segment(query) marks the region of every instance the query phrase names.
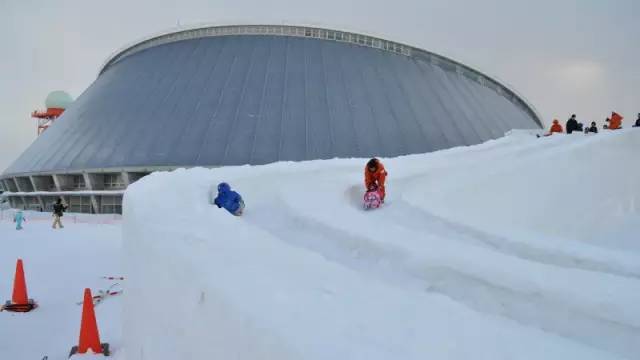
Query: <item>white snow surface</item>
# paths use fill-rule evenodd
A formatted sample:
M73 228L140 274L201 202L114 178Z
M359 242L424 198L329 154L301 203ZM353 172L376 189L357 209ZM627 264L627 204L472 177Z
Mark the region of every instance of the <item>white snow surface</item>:
M101 276L121 275L121 229L119 216L107 215L65 214L62 220L65 228L53 230L51 213L24 211L27 220L23 225L23 230L17 231L12 220L14 210L0 210L0 299L2 303L11 299L16 263L16 259L23 258L28 295L38 303L39 307L28 313L0 312L0 360L41 360L46 356L48 360L62 360L68 358L71 346L78 345L82 307L76 303L82 301L84 288L91 288L95 296L98 290L106 290L111 284L124 282L103 280ZM122 298L113 296L94 308L102 342L108 342L114 349L112 360L122 360L121 341L122 326L121 317ZM102 356L82 356L83 360Z
M149 175L129 187L124 198L124 267L128 278L123 307L123 344L127 359L404 359L635 359L640 352L640 213L640 131L632 129L587 136L554 136L538 139L526 132L513 132L504 138L476 146L383 160L389 173L386 205L370 212L361 209L364 159L331 160L211 169L197 168ZM209 187L225 180L243 196L247 206L243 217L235 217L208 203Z

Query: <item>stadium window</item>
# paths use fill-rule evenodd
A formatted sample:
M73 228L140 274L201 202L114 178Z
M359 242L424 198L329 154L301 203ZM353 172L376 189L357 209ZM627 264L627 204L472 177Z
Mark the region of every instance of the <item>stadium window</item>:
M70 196L69 201L69 208L70 212L83 213L91 213L91 201L90 197L86 196Z
M54 211L53 210L53 206L56 202L57 201L57 197L43 197L43 201L45 206L44 210L48 212Z
M37 197L27 197L27 202L26 206L28 210L30 210L39 211L41 208L40 203Z
M76 189L84 189L86 188L86 184L83 175L73 175L73 188Z
M120 197L112 196L103 196L101 200L101 212L104 213L115 214L113 213L122 214L122 200Z
M329 39L334 40L336 39L336 35L334 31L329 31L327 35L328 40Z
M121 174L104 174L104 185L105 189L117 189L124 188L124 182L122 178Z

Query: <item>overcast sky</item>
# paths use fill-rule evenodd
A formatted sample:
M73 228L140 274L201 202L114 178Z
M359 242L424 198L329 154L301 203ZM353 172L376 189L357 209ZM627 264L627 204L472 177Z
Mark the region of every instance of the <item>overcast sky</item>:
M622 113L627 121L635 119L640 105L640 0L539 0L535 1L505 0L464 1L448 0L231 0L59 1L0 0L0 103L2 107L0 118L0 173L35 139L36 125L29 115L34 109L43 109L45 96L52 90L67 90L75 99L93 82L101 65L116 50L150 34L192 24L221 22L294 24L300 23L354 30L417 46L462 61L511 85L536 106L546 123L557 117L564 122L571 113L576 113L582 122L601 121L613 110Z

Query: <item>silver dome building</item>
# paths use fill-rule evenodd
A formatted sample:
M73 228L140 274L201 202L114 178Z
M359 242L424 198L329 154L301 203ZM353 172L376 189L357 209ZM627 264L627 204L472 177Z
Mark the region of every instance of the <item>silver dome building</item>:
M120 213L122 193L129 184L152 171L197 166L210 167L319 159L380 156L387 157L428 152L458 146L476 144L499 137L513 128L540 129L541 121L534 109L511 89L477 70L448 58L414 47L361 34L311 27L266 25L204 27L166 34L143 41L121 51L106 62L97 78L48 130L41 135L0 177L0 185L13 206L49 210L56 197L64 197L71 211L95 213Z

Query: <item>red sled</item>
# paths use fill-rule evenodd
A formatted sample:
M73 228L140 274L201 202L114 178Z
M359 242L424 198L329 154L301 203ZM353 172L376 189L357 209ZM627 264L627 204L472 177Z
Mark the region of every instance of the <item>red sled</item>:
M364 209L366 210L379 208L381 206L382 202L381 194L376 190L369 190L371 191L367 191L364 195L363 204Z

